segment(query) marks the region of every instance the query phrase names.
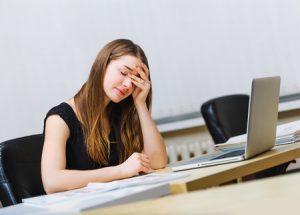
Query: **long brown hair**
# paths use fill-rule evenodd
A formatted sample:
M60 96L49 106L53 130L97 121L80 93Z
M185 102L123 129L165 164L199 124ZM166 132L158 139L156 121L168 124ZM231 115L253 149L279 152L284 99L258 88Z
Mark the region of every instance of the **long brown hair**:
M104 129L104 122L105 116L107 117L115 135L118 145L119 163L123 162L134 152L141 152L143 149L143 138L140 123L136 109L134 105L132 96L130 96L118 103L111 102L105 108L104 103L105 94L103 86L103 81L108 64L113 60L115 60L125 55L130 55L139 58L149 68L147 59L142 49L131 41L126 39L118 39L109 43L102 48L98 54L91 69L89 77L77 94L74 96L75 103L83 129L85 142L88 155L95 161L100 164L105 166L109 164L110 146L109 134L106 133ZM151 88L146 100L147 107L150 109L152 97Z

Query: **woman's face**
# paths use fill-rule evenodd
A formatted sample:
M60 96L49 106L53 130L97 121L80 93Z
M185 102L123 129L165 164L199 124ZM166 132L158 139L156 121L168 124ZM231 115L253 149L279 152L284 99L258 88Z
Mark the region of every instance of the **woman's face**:
M107 104L111 101L115 103L117 103L121 101L131 95L135 87L132 82L130 77L128 76L130 72L132 75L137 75L137 73L134 69L141 61L137 58L133 56L127 55L126 55L114 60L112 60L108 65L104 78L104 89L106 96L105 100Z

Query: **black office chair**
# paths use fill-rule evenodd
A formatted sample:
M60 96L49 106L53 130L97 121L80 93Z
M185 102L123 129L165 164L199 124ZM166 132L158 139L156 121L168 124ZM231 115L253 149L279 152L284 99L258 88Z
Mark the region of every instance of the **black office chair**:
M208 101L204 103L201 107L201 112L206 124L209 131L215 143L215 144L222 143L226 142L230 137L235 136L246 133L247 127L248 108L249 100L249 95L232 95L215 98Z
M247 130L249 95L237 94L235 95L231 95L215 98L208 101L202 104L201 108L201 112L207 127L215 143L216 144L223 143L227 141L230 137L245 134ZM255 174L256 178L261 178L285 173L288 166L290 162L271 168Z
M38 134L36 135L28 136L10 140L0 143L0 196L1 202L3 206L7 206L16 204L22 202L22 199L39 195L45 194L42 183L41 176L41 159L43 144L43 134Z

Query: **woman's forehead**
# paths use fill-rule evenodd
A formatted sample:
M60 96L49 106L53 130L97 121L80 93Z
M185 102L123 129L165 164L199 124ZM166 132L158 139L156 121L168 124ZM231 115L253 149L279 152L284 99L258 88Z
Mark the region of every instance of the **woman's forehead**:
M125 65L131 68L133 68L142 61L139 61L141 60L136 57L128 55L124 55L126 56L123 56L119 58L116 60L118 63L119 64Z
M136 70L134 70L141 62L138 58L131 56L124 56L116 60L116 62L119 68L124 69L126 68L127 69L133 73L133 74L137 73Z

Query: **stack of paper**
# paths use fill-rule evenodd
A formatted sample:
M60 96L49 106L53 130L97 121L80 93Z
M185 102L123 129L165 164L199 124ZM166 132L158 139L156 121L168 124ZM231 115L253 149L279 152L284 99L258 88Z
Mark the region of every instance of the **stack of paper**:
M106 183L91 183L86 187L79 189L62 192L46 195L24 199L23 198L23 203L35 207L46 208L51 211L71 211L77 212L97 208L136 201L163 196L170 194L170 187L168 182L176 179L188 176L186 173L174 173L154 173Z
M276 141L275 145L281 145L293 143L299 141L300 141L300 120L299 120L288 123L283 124L277 126L276 135ZM242 134L244 135L240 135L229 138L227 142L223 144L219 144L215 147L222 149L221 148L230 146L231 145L233 146L242 145L246 142L247 138L247 134Z
M277 136L276 141L277 144L282 144L293 143L299 141L300 141L300 120L296 121L294 121L289 123L283 124L277 127L277 131L276 136Z

